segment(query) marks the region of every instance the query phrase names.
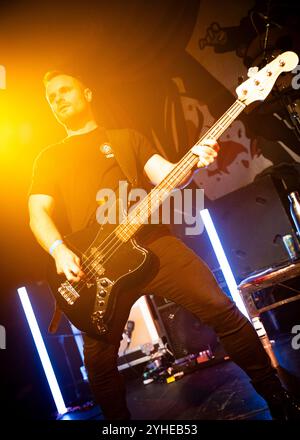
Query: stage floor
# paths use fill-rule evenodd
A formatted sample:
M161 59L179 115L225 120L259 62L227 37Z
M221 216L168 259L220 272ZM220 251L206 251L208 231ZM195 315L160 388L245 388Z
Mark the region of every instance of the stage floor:
M127 369L126 374L128 403L133 420L270 420L270 415L265 402L253 389L246 374L230 360L202 368L184 376L179 380L170 384L154 382L144 386L140 370L136 368ZM291 346L291 335L282 335L276 339L274 350L281 364L280 375L287 388L300 393L300 361L299 350L293 350ZM62 419L103 419L99 408L95 407L91 412L66 414Z

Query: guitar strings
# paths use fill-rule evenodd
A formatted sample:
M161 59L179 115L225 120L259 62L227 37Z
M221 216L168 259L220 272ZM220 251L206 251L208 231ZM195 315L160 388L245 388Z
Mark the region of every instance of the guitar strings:
M104 250L111 244L109 251L105 254L101 256L102 258L101 263L106 257L106 262L111 257L124 242L119 240L117 236L112 232L104 241L99 247L100 248L107 240L112 234L114 239L110 241L103 249ZM168 186L172 187L171 183L178 178L178 174L182 174L184 168L189 168L191 165L190 161L192 158L192 162L196 162L197 158L189 151L186 156L182 158L183 166L179 167L172 177L171 181L169 181ZM210 136L214 137L212 133L215 128L216 127L212 127L206 135L205 137L209 139L208 135L210 131ZM93 274L94 269L89 269L85 275ZM131 227L130 224L127 224L127 228L130 232ZM93 259L90 257L85 260L85 265L89 259ZM199 140L196 144L200 144L203 140ZM157 186L157 192L161 191ZM230 112L230 108L226 116L227 116ZM147 205L146 210L147 208L147 212L149 208ZM222 119L226 119L221 117L220 122ZM80 281L79 284L75 287L79 287ZM225 130L227 128L221 127ZM188 158L189 155L193 157ZM220 126L222 123L217 124ZM83 284L86 283L82 280ZM228 120L226 124L228 126ZM94 257L94 261L96 260ZM144 208L141 209L144 210ZM115 241L115 243L112 242ZM160 182L163 183L165 182Z
M99 247L100 249L110 237L113 236L113 238L110 242L106 244L102 250L106 250L108 246L112 245L111 246L106 254L102 255L101 261L102 263L106 257L106 262L111 257L124 242L117 237L113 231L101 244ZM228 115L235 118L246 106L239 101L236 101L228 111L226 117L222 117L219 123L214 125L211 128L203 138L215 137L213 131L220 126L222 126L221 122L223 118L224 119L228 119ZM178 165L182 162L182 166L179 166L177 170L171 178L171 181L169 181L168 186L172 187L171 183L179 177L179 174L182 174L184 168L188 168L192 165L190 162L191 158L193 162L197 162L197 157L189 151L181 160ZM238 109L238 113L235 115L230 115L230 111L237 103L242 105L244 107ZM88 269L85 275L91 274L95 276L94 269ZM159 185L165 186L165 182L163 180L155 189L158 193L160 190ZM227 127L222 127L223 132L229 126L232 121L224 121ZM95 262L96 258L93 259L93 255L85 260L84 265L86 265L89 259ZM80 280L77 285L73 285L74 288L78 287L81 283L85 284L84 280ZM133 227L129 224L125 225L129 231ZM195 145L201 144L204 139L200 139ZM145 211L145 208L140 209L140 204L137 208L141 210ZM146 208L148 212L149 209L148 202ZM169 179L167 175L165 179ZM218 124L218 127L214 126ZM142 200L141 204L144 202ZM143 226L141 224L139 227ZM78 293L81 291L79 289Z
M146 198L142 200L140 204L129 215L134 216L135 211L139 211L145 215L149 212L149 205L156 194L159 195L162 189L166 187L174 188L174 182L184 172L196 163L198 158L190 151L188 151L178 164L176 172L172 175L167 175L163 181L152 190ZM128 223L121 223L117 228L112 231L98 247L102 252L108 250L105 254L101 255L101 263L108 261L112 256L125 242L119 239L115 232L118 229L124 228L123 233L127 229L130 239L132 235L132 231L137 232L132 224ZM224 116L219 119L208 131L202 138L197 141L195 145L201 145L204 139L215 138L216 136L215 130L221 128L221 135L228 127L238 115L245 108L245 104L238 100L236 100L234 104L230 107ZM82 289L79 288L82 283L85 287L86 282L83 279L78 282L71 285L79 294ZM83 267L97 260L92 254L91 256L87 257L82 265ZM86 276L90 275L95 276L93 267L92 269L88 268L87 272L84 272ZM138 229L143 226L143 223L138 225ZM145 202L147 198L149 201ZM109 241L108 241L111 237L113 238ZM234 110L233 114L230 113ZM173 169L170 173L172 174ZM182 179L181 176L179 181Z
M118 239L114 231L123 227L125 230L126 226L130 233L131 233L134 228L130 223L122 223L110 234L106 238L101 244L99 248L104 245L106 241L110 238L111 235ZM154 199L155 192L159 194L161 191L161 187L166 187L165 179L169 179L167 175L166 178L155 188L150 192L147 198ZM183 165L192 165L188 161L192 159L193 161L197 159L194 154L189 151L182 159ZM135 210L128 215L133 217L135 211L143 211L145 214L145 209L148 210L149 208L149 202L146 203L147 207L143 208L142 205L145 205L146 198L134 209ZM182 173L182 167L178 167L180 168L174 175L167 185L172 189L172 184L174 180L178 177L179 172ZM228 120L225 127L223 127L225 132L225 130L230 124ZM202 140L201 138L195 145L201 144ZM210 132L210 138L215 136ZM93 257L92 256L87 258L86 262ZM208 131L213 131L214 126ZM122 234L127 233L123 229ZM184 164L184 160L187 160L186 164ZM227 113L228 115L230 112L230 108ZM209 138L206 134L205 138ZM105 246L104 248L100 250L105 250ZM226 115L227 119L229 117ZM237 116L235 114L234 118ZM168 192L167 196L170 194ZM178 166L181 163L179 162ZM221 121L222 117L220 120ZM222 124L217 124L220 125Z
M195 161L196 163L197 158L194 154L189 151L182 159L182 163L184 158L187 162L183 164L185 168L191 166L190 160ZM145 205L145 200L147 199L144 199L137 207L134 211L130 213L130 216L133 217L136 210L143 211L143 214L146 214L145 210L149 211L149 205L151 202L151 200L150 201L146 203L147 207L142 207L140 206ZM167 184L170 188L171 189L172 188L172 184L174 180L180 176L177 175L183 173L183 168L181 165L177 171L172 178ZM134 226L130 225L130 223L122 223L115 229L122 228L122 226L125 230L126 226L130 234L132 234L132 230L134 230ZM105 244L105 243L110 237L112 235L117 239L119 239L114 232L115 230L100 244L99 248ZM155 188L157 193L161 192L161 190L159 186L165 187L166 183L163 181ZM154 192L153 190L149 193L150 199L154 199L153 198ZM200 140L194 145L201 144L202 140ZM106 249L107 245L105 247L101 249L102 251ZM227 121L226 125L228 126L229 125L229 121ZM210 137L214 137L211 132ZM126 234L126 230L121 233ZM92 257L90 257L84 262L86 262ZM204 138L208 138L207 134ZM169 192L165 195L169 196ZM121 241L122 244L125 241ZM227 128L225 126L224 130ZM220 125L222 124L217 124ZM166 178L167 179L168 175Z

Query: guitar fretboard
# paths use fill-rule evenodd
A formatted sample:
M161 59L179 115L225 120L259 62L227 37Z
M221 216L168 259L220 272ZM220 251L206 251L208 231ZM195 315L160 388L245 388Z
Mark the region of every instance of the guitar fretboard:
M132 238L137 231L146 223L148 219L168 197L171 191L177 187L195 166L198 162L198 156L189 151L186 154L157 186L151 190L149 194L139 203L115 229L115 233L120 240L125 242ZM197 142L195 145L200 145L204 143L206 139L218 139L244 109L247 106L237 99L232 106L228 110Z

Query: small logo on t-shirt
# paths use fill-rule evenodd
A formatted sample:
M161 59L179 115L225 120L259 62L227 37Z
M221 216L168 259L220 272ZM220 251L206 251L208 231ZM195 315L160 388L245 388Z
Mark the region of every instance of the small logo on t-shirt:
M101 153L105 155L106 158L113 158L114 156L113 150L111 146L109 144L105 143L101 145L100 148Z

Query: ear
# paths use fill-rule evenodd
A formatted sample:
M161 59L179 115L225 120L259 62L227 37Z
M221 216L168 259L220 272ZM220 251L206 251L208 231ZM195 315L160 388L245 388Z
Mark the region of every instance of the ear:
M92 100L92 93L91 89L87 88L84 89L84 93L85 99L88 100L86 101L90 103Z

